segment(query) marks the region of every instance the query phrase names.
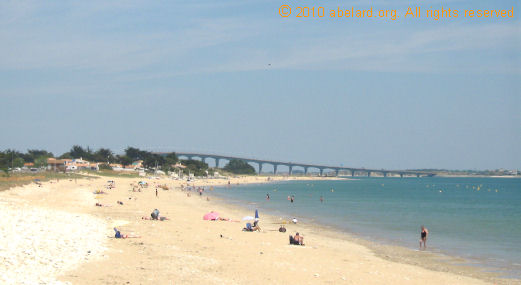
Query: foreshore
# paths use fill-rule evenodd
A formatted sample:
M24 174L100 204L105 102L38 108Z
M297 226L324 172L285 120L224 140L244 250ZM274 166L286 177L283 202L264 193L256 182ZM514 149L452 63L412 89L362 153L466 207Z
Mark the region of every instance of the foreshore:
M504 284L519 283L519 280L505 280L476 269L440 261L439 256L425 252L416 252L398 247L378 245L335 230L311 224L286 224L287 233L279 233L280 218L261 212L261 232L243 232L244 223L240 218L253 214L212 197L208 202L206 193L201 197L195 191L187 192L180 189L188 182L167 179L113 178L102 177L95 179L65 180L46 182L40 187L34 184L14 188L0 193L0 204L4 213L1 220L2 240L0 247L1 272L30 271L34 274L2 274L2 283L11 284L53 283L92 284L283 284L291 283L318 284L326 283L341 284ZM229 185L233 188L246 183L267 183L267 177L252 177L199 180L189 183L210 191L208 186ZM306 246L289 246L288 235L297 231L304 235ZM219 212L220 216L237 221L203 221L202 216L209 211ZM170 218L165 221L144 220L157 207L161 215ZM131 239L115 239L112 227L118 227L122 233L141 237ZM148 181L149 187L133 193L131 185L141 180ZM328 179L326 178L302 178L272 177L270 181L294 179ZM116 188L106 190L107 180L114 180ZM157 198L154 185L166 185L170 190L159 189ZM25 242L11 243L21 237ZM93 194L101 189L107 194ZM97 202L108 207L96 207Z

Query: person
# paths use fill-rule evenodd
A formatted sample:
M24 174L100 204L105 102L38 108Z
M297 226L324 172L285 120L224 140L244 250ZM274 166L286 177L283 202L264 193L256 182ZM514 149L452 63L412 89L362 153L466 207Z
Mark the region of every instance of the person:
M246 223L246 225L243 229L243 231L247 231L251 232L256 231L260 231L260 227L258 225L258 221L255 221L253 225L253 227L251 223Z
M159 215L160 213L158 209L154 209L154 210L151 214L152 221L153 220L157 220L159 219Z
M156 187L155 192L156 197L158 197L158 191Z
M270 200L270 196L268 192L266 195L266 200Z
M260 231L261 229L259 225L258 224L259 221L257 220L255 220L252 228L253 231Z
M321 197L320 195L320 202L323 203L323 199L324 200L322 195Z
M157 219L154 219L157 220L161 221L168 220L169 220L169 218L162 216ZM142 219L145 220L154 220L153 218L144 217L143 215Z
M422 224L421 228L420 237L419 245L420 243L420 251L422 247L422 242L423 244L424 249L426 249L426 243L428 235L428 231Z
M292 221L295 225L296 224L298 223L298 220L295 218L293 218Z
M290 244L295 245L304 245L303 240L303 236L299 235L298 231L295 235L296 236L289 236Z
M294 195L292 195L290 201L292 204L294 201Z
M121 234L121 233L118 229L114 227L115 234L115 238L119 239L134 238L140 238L140 236L137 236L125 234Z

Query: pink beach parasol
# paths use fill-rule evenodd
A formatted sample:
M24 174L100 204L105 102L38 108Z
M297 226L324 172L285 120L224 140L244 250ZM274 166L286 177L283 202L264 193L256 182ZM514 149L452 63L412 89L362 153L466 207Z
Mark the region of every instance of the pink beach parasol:
M218 219L219 215L219 213L215 212L210 212L206 214L203 217L204 220L214 220Z

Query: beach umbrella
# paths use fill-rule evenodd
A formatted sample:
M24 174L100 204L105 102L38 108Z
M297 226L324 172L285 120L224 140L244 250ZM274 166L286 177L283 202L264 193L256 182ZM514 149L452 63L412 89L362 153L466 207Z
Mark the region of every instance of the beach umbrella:
M255 218L251 216L246 216L242 218L244 219L242 220L254 220Z
M259 216L257 208L255 211L255 219L259 219Z
M210 212L206 214L203 217L204 220L214 220L218 219L219 215L219 213L215 212Z

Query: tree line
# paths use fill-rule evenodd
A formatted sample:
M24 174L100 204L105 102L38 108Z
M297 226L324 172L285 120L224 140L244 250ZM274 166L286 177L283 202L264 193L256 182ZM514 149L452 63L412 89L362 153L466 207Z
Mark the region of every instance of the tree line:
M101 148L94 150L89 147L83 147L75 144L69 151L62 154L57 158L64 159L77 159L81 158L91 162L98 162L102 164L101 168L110 168L109 165L115 163L120 164L124 167L130 165L136 161L142 160L143 167L147 169L160 169L165 172L172 171L175 164L180 163L186 167L182 170L185 174L192 173L197 176L204 176L208 174L213 174L213 170L209 168L208 164L201 161L193 160L180 160L175 152L160 155L158 154L132 147L127 147L122 154L116 154L111 150L107 148ZM34 167L38 168L47 166L47 159L54 157L54 154L45 150L32 149L24 153L12 149L8 149L4 151L0 151L0 170L6 171L11 168L23 167L25 163L34 163ZM228 171L237 174L255 174L254 168L247 163L241 160L232 160L223 168Z

